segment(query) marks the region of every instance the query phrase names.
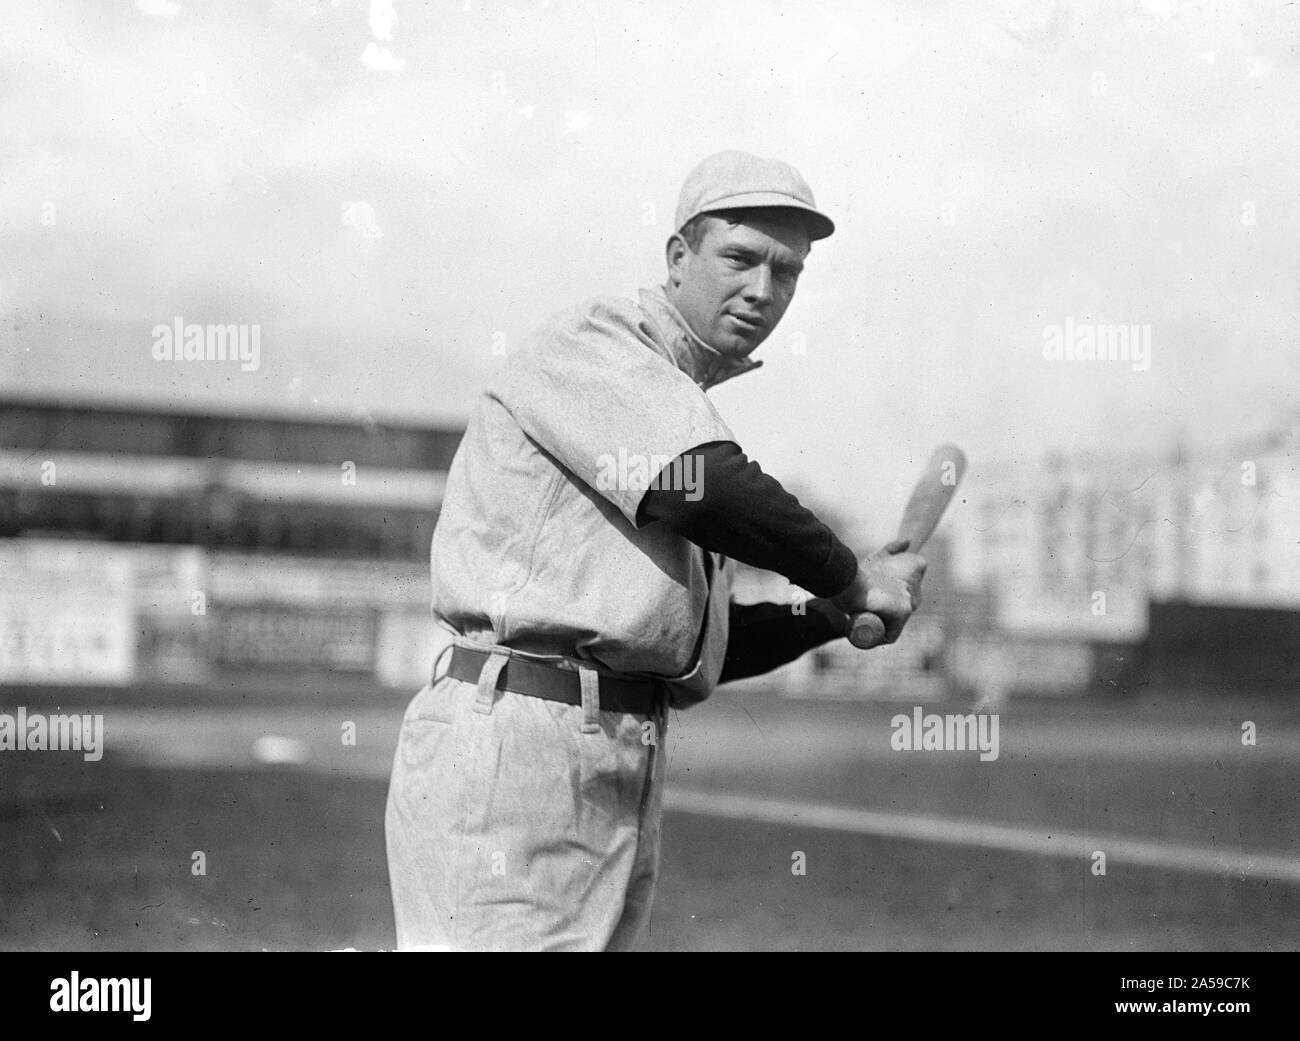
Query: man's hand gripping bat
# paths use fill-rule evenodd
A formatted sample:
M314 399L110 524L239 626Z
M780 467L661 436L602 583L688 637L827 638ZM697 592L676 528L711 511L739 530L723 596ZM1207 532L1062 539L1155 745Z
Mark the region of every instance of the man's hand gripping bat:
M961 449L951 444L943 444L934 451L913 490L904 512L894 543L906 541L908 552L918 553L936 528L953 496L966 468L966 458ZM856 648L869 649L881 643L885 637L885 625L877 615L866 612L852 616L849 640Z

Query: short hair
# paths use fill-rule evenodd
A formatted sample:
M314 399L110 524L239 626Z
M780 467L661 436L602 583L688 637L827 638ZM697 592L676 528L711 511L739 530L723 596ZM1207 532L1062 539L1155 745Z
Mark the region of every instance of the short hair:
M697 214L685 223L678 232L691 251L697 253L705 235L707 218L714 217L719 218L731 224L740 223L749 215L763 212L774 207L755 207L753 208L739 208L708 211Z
M705 234L707 218L711 216L718 217L735 223L737 219L736 215L739 211L729 210L721 210L709 212L699 213L686 222L678 232L692 252L698 252Z

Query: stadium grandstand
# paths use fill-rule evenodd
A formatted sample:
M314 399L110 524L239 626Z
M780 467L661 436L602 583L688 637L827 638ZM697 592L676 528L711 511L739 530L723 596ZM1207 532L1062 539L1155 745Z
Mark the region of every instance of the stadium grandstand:
M374 423L321 421L0 400L0 537L72 537L116 542L181 544L217 548L418 560L426 559L446 474L461 431Z
M404 425L0 399L0 603L0 684L144 686L187 684L242 690L337 683L409 688L428 674L430 647L428 549L460 430Z

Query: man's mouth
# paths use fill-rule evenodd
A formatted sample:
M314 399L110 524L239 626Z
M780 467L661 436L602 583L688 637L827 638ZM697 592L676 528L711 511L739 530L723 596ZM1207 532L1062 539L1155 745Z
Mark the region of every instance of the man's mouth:
M732 313L728 313L727 317L732 318L743 330L752 332L761 330L767 328L767 322L759 316L755 315L743 315Z

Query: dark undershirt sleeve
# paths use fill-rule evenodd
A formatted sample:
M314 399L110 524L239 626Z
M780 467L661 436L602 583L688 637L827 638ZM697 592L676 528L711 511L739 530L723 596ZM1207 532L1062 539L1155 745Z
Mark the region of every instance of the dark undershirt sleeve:
M636 513L638 526L659 521L694 544L758 568L781 574L796 585L820 597L832 597L845 589L855 578L858 566L856 556L832 531L756 463L748 459L733 441L703 443L680 457L696 456L688 462L671 464L662 471L663 483L686 483L666 480L669 474L695 474L695 490L651 487L644 495Z
M639 527L657 521L702 547L750 565L780 574L822 599L844 590L857 574L857 557L829 528L731 442L711 442L682 454L698 457L663 474L695 474L697 495L684 489L650 488L642 499L636 516ZM816 598L805 603L803 613L796 614L791 604L730 605L730 631L720 683L764 673L794 660L807 651L845 634L847 618L830 603Z
M753 605L730 604L730 629L720 684L764 673L795 660L809 650L844 635L845 617L830 605L810 600L804 607L805 614L795 614L791 604L762 603Z

